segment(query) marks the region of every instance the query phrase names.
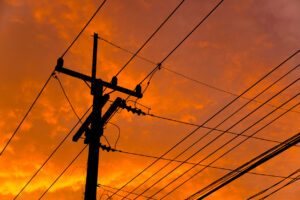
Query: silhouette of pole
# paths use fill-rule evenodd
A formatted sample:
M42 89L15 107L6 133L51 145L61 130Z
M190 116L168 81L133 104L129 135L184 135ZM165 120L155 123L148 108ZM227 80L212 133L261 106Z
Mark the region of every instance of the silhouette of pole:
M101 124L102 106L104 105L101 103L103 100L103 85L101 80L96 79L97 55L97 46L98 36L95 32L94 36L93 55L92 70L91 93L93 96L93 109L92 113L93 113L91 124L91 129L86 130L86 143L89 144L88 160L87 167L86 185L85 190L85 200L96 200L97 188L98 171L99 157L99 152L100 138L103 134L103 127Z
M118 81L116 77L113 77L111 83L96 78L98 34L94 33L93 54L92 71L92 75L90 76L68 69L64 67L64 61L62 57L57 60L57 64L54 70L65 74L91 83L91 95L93 95L93 110L89 116L86 119L73 137L72 141L77 142L84 132L86 137L84 141L89 147L85 192L85 200L96 200L97 192L97 186L99 158L99 148L104 147L100 143L100 139L103 134L103 128L114 112L116 112L117 108L121 107L138 114L139 115L142 113L141 110L133 108L126 106L126 101L118 98L114 101L102 117L102 108L110 98L108 94L103 95L103 86L112 89L112 90L121 92L137 98L142 98L143 94L141 92L141 86L138 84L134 90L130 90L124 87L118 86Z

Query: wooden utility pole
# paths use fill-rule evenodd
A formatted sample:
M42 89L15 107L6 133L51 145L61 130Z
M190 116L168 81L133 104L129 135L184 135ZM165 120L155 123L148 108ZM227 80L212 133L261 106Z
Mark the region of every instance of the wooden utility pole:
M82 125L73 137L73 141L77 142L84 132L86 137L84 143L89 145L86 181L85 192L85 200L96 200L97 192L97 188L99 157L100 139L103 134L103 127L114 112L120 107L125 107L124 102L121 98L117 98L112 104L103 116L102 113L102 109L104 105L105 105L109 98L109 94L103 95L103 88L106 87L129 95L140 98L142 97L141 91L141 87L137 85L134 91L118 86L117 85L117 78L114 76L111 83L109 83L96 78L97 66L97 54L98 38L98 34L94 34L93 52L92 71L92 75L88 76L71 70L63 67L64 60L60 57L57 62L56 71L69 75L73 77L78 78L91 83L91 95L93 95L93 109L90 115L85 120Z
M98 35L94 34L93 56L92 67L91 93L93 96L93 108L92 112L93 114L91 122L91 129L86 132L86 143L89 144L88 160L87 169L86 181L85 194L85 200L89 200L96 199L97 187L94 187L96 184L97 186L98 174L99 152L100 138L103 134L103 128L101 125L102 112L103 102L103 88L102 81L96 79L97 54L98 39Z

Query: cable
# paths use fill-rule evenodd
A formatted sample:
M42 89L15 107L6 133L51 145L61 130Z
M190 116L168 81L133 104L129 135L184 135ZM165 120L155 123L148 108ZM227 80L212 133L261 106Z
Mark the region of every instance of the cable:
M152 114L148 114L145 116L150 116L156 118L165 120L169 121L183 124L188 125L199 127L200 126L203 128L212 130L220 132L224 132L224 130L208 127L197 124L186 122L174 119L169 118L156 115ZM267 139L259 137L250 137L249 135L245 135L243 134L239 136L246 137L263 141L275 143L281 143L280 141L269 139ZM239 133L232 132L230 131L225 132L231 134L235 135L239 135ZM296 145L296 147L300 147L300 146ZM291 109L290 113L292 111Z
M298 50L290 56L274 68L261 78L253 84L243 92L241 94L226 105L205 121L202 125L204 125L228 107L238 99L254 87L264 79L275 71L279 68L285 63L296 55L300 52L300 50ZM196 132L200 127L197 128L182 139L171 148L159 157L161 158L167 154L184 141ZM125 187L134 180L145 171L155 164L155 163L159 161L161 159L157 159L140 172L134 177L124 185L120 188L122 189ZM113 195L109 196L111 197L118 192L117 190Z
M296 144L300 142L300 133L297 133L280 144L275 146L272 148L266 151L254 158L237 168L232 172L231 172L220 178L204 188L187 198L187 200L198 199L202 199L204 198L235 180L243 175L249 171L259 166L272 158L289 149L292 147Z
M114 148L116 148L116 146L120 138L120 135L121 131L119 126L113 123L109 122L106 122L110 124L111 124L117 128L118 130L118 135L114 145Z
M82 124L81 119L78 115L73 106L70 100L67 95L65 90L58 76L59 75L54 75L54 78L56 78L64 95L70 106L73 112L79 121L80 121Z
M115 76L116 78L125 68L136 56L145 46L156 34L163 26L171 17L178 9L184 2L186 0L182 0L173 11L169 15L163 22L154 32L138 50L127 62L118 72Z
M75 38L68 47L62 55L61 57L62 59L65 55L77 40L86 28L96 15L106 2L108 0L103 0L103 1L92 16L86 24Z
M299 105L299 103L298 103L274 119L272 120L261 128L254 132L254 133L250 135L253 136L271 124L275 122L275 121L283 116L287 113L292 109ZM164 198L180 187L187 182L207 168L208 167L205 167L203 168L192 176L176 187L169 192L160 199L162 199ZM243 143L249 138L246 138L246 139L238 143L238 144L231 148L216 159L208 164L208 166L209 166L214 163L221 158ZM239 136L237 136L232 139L228 141L220 147L210 154L203 159L198 162L199 163L200 163L205 160L219 150L228 144L236 138ZM272 111L259 120L249 127L242 132L241 134L246 131L253 127L253 126L261 121L265 118L270 115L274 112L280 108L278 107L278 108ZM177 180L189 171L193 169L196 166L193 166L193 167L186 171L171 182L166 186L163 189L169 185ZM289 102L297 96L300 94L298 93L297 95L285 102L280 106L281 107Z
M46 164L57 151L62 145L70 135L80 122L89 111L92 107L93 106L91 106L78 121L69 132L62 140L49 156L40 167L33 175L29 180L23 187L19 192L14 198L14 200L17 199L17 198L25 189L36 176Z
M105 139L108 145L111 146L106 136L104 134L103 136Z
M282 79L290 73L288 72L282 76L258 94L248 102L246 103L229 116L224 120L221 122L216 126L213 128L217 128L245 107L254 99L255 99L265 92L266 91L273 86ZM265 104L269 102L272 98L276 97L276 95L262 104L256 109L250 113L245 117L232 126L220 135L219 135L214 139L202 148L195 154L193 156L195 155L212 143L232 128L245 119ZM191 148L198 143L212 132L212 130L208 132L205 135L200 138L187 148L175 157L175 159L177 158L187 151ZM172 162L169 162L157 171L151 176L138 186L133 191L137 189L157 174L171 163ZM283 90L277 94L278 95L293 84L296 82L294 82ZM195 129L197 130L201 127L199 127ZM192 135L194 132L193 130Z
M187 76L183 74L170 69L165 67L161 67L165 70L180 76L184 78L192 81L205 86L218 91L229 94L233 96L237 96L239 95L222 89L208 84L195 79ZM288 72L290 73L295 70L300 66L300 64L298 64L292 69ZM276 105L271 104L267 104L267 105L272 107L276 107ZM240 97L247 100L249 100L252 98L244 97ZM257 100L253 100L253 102L262 103L262 102ZM300 113L299 111L292 111L290 112ZM283 108L282 108L282 110L287 110Z
M229 171L233 171L235 170L227 168L214 166L211 165L211 166L203 164L185 161L178 160L165 158L161 158L161 160L171 161L181 163L192 165L196 165L206 167L206 166L210 168ZM115 149L115 152L123 153L125 154L137 156L143 157L156 159L159 158L159 157L151 155L147 155L143 154L130 152L121 150ZM276 178L292 179L294 178L282 176L269 174L262 173L250 172L246 172L250 174L264 176ZM132 194L134 194L133 192Z
M44 196L51 188L59 179L67 170L74 162L81 154L86 148L88 145L85 145L84 147L76 156L71 162L61 173L55 180L47 189L39 198L38 200L42 199Z
M208 17L222 4L224 0L221 0L200 22L192 29L193 30L189 32L183 40L181 40L181 42L166 56L149 74L142 80L140 84L143 82L153 73L160 67L163 62L171 56L171 54L173 54L176 49L178 49L187 38L190 37L191 34L204 22L205 22Z
M100 184L98 184L98 187L104 187L116 190L118 190L118 188L106 185ZM150 198L147 196L141 196L146 198L149 199L153 199L155 198ZM129 193L129 191L124 190L120 190L126 193ZM133 193L135 195L139 195L137 193ZM122 197L124 197L123 195Z
M238 96L238 94L225 90L209 84L202 81L197 80L188 76L171 69L164 66L161 66L161 68L167 71L182 77L186 79L207 87L215 90L221 92L229 94L233 96ZM132 54L134 54L134 53L112 42L107 40L107 39L102 38L100 39L107 43L114 47L115 47L125 52ZM157 65L157 63L149 59L142 56L137 55L136 57L140 58L140 59L152 64ZM249 100L252 98L244 97L243 96L239 98ZM272 107L276 107L276 105L271 104L267 104L267 105ZM253 100L253 102L262 103L262 102L257 100ZM295 111L293 110L290 112L300 113L299 111ZM292 71L298 68L299 66L298 64ZM282 110L287 110L283 108L282 108Z
M110 41L109 41L106 39L102 37L99 37L99 39L111 45L112 46L117 48L123 51L133 55L134 53L135 55L135 53L124 48L119 46L119 45L116 44ZM136 57L141 59L152 64L157 65L157 63L151 60L139 55L136 55Z
M293 175L297 174L300 170L300 168L298 169L289 175L285 178L265 189L252 196L247 199L248 200L252 199L262 194L275 187L287 179L292 177Z
M10 143L11 141L14 137L21 126L32 109L37 101L48 84L50 80L53 75L54 72L53 71L46 81L44 85L33 102L24 116L21 121L18 125L14 132L5 145L0 154L1 157L3 153L5 151L7 147Z
M221 134L216 137L185 160L186 161L187 161L192 158L208 146L210 145L219 138L223 135L224 135L226 131L230 130L249 116L258 110L266 103L270 101L287 89L298 81L300 79L296 79L298 80L294 81L286 87L273 96L269 99L263 104L262 104L249 113L244 117L229 128ZM173 169L145 190L140 194L143 194L165 178L172 173L181 166L183 165L181 164L180 164ZM215 151L207 156L199 162L205 161L204 160L206 159L222 148L229 143L239 136L239 134L232 139L228 142L223 145ZM161 168L151 176L145 181L137 187L135 189L139 188L139 187L163 169L171 163L172 162L170 162ZM205 134L205 135L201 137L201 138L191 145L176 157L177 159L177 157L185 152L209 134ZM175 181L173 180L162 189L157 192L153 195L151 197L155 196L157 194L172 183ZM245 132L262 120L259 120L259 121L255 123L248 128L244 130L241 134ZM195 164L194 166L179 176L180 177L195 167L197 166ZM270 113L267 116L275 111L275 110ZM263 120L266 116L262 118ZM210 130L208 133L211 132ZM178 178L174 179L177 180Z
M100 196L100 200L101 200L103 196L107 196L108 198L106 199L110 199L109 196L108 192L109 193L113 193L113 191L102 188L104 191L105 192L107 192L107 194L102 193L101 198ZM123 199L124 196L118 194L117 196L122 197ZM130 200L132 199L129 198L124 198ZM104 185L99 185L102 186Z
M205 16L195 28L179 43L162 61L165 61L180 45L196 30L214 11L215 9L224 1L222 0L209 12L209 14ZM151 164L147 167L135 177L132 179L121 188L121 189L127 185L131 182L145 170L147 170L149 168L159 160L155 160L154 163ZM155 71L161 66L162 62L161 62L140 82L140 84L145 80ZM180 142L168 151L167 150L166 154L174 148L181 143L182 142ZM111 195L110 198L115 195L118 191ZM220 111L216 113L216 115L223 110L221 109ZM182 140L184 140L188 138L190 136L187 136L187 137ZM242 93L241 97L243 95ZM224 110L226 108L225 106ZM197 130L196 128L195 132ZM193 134L192 132L191 135ZM238 96L237 98L239 98ZM164 156L163 154L162 156Z
M289 185L299 180L300 176L299 174L296 178L290 181L284 185L277 189L271 193L267 195L260 199L262 200L267 198L280 190Z

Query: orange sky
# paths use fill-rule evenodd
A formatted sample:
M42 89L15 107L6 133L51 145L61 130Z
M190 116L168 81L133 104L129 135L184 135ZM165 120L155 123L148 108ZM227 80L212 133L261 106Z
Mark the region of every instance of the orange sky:
M299 11L300 2L296 0L251 1L225 0L215 13L188 38L165 62L165 67L200 81L233 93L239 94L278 64L299 49L300 21ZM1 150L24 115L54 67L58 58L85 24L101 1L92 0L78 1L38 0L0 0L0 58L1 62L0 85L0 125L1 131L0 146ZM52 78L43 94L0 159L0 200L12 199L40 166L77 121L56 80ZM65 57L65 67L87 74L91 72L92 40L91 36L95 31L101 36L133 52L137 50L156 28L179 3L179 0L108 0L106 4ZM212 89L183 78L162 68L155 75L145 95L139 102L150 107L152 113L193 123L200 124L232 100L234 96ZM122 150L160 156L195 128L145 116L139 116L123 111L110 120L121 128L121 135L117 148ZM187 0L183 5L143 50L140 55L159 63L219 1ZM116 187L120 187L153 161L153 159L100 151L99 183ZM37 199L84 146L83 141L75 143L68 139L21 195L18 199ZM86 170L87 150L43 198L51 200L70 199L83 199ZM245 199L281 179L247 174L212 195L208 199L236 200ZM98 76L107 81L124 65L131 55L100 40L98 50ZM274 143L251 139L213 165L233 169L275 145ZM296 108L257 135L264 138L282 141L299 132L300 109ZM294 147L254 170L255 172L286 176L299 168L299 147ZM66 91L77 112L81 116L92 103L89 90L82 81L59 74ZM227 171L209 168L172 194L166 199L184 199L218 178L225 175ZM137 58L118 76L119 84L132 89L155 66ZM244 96L252 97L299 63L300 55L298 55ZM265 101L297 78L300 74L298 68L256 100ZM234 128L232 132L240 132L275 108L266 105L262 109ZM299 183L293 183L269 199L296 199L300 196ZM273 105L279 105L296 94L299 90L298 82L269 103ZM227 134L190 161L195 163L234 136ZM208 131L201 128L197 133L165 157L172 158ZM212 127L247 101L242 98L206 125ZM225 130L260 104L254 102L219 128ZM186 170L190 165L185 165L145 194L149 196ZM167 161L161 161L125 189L131 190L162 166ZM212 133L209 137L183 155L179 160L183 160L214 138L217 133ZM114 126L108 125L104 132L111 144L115 142L118 132ZM246 133L251 134L284 111L280 110ZM176 162L146 184L150 185L176 166ZM284 107L288 109L300 101L298 97ZM166 190L167 192L189 176L185 176ZM242 139L238 140L216 155L220 155ZM202 163L207 164L217 156L214 156ZM111 96L112 100L121 94L116 93ZM98 189L99 199L104 190ZM159 199L165 191L154 197ZM142 192L146 185L137 191Z

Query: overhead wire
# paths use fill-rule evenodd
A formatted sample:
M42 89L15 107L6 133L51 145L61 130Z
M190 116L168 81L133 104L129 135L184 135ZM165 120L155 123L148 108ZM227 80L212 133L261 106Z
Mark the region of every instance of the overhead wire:
M44 196L50 189L59 179L67 170L74 162L79 156L86 147L86 145L83 150L79 152L79 153L71 162L62 172L49 187L44 193L42 196ZM159 157L148 155L136 153L134 153L126 151L115 149L116 152L133 155L137 156L141 156L150 158L154 158L156 159ZM271 177L278 178L287 178L285 177L276 175L260 173L252 172L250 172L248 173L258 175ZM209 166L210 168L220 169L229 171L233 171L232 169L224 168L223 167ZM180 162L181 163L185 161L179 161L165 158L161 158L161 160L171 160L176 162ZM184 163L189 164L194 164L196 163L186 162ZM208 166L208 165L199 164L197 165L204 166ZM116 190L118 190L120 189L116 188ZM146 198L150 198L152 197L148 197ZM118 194L115 195L119 196ZM120 191L124 191L122 190L120 190ZM127 193L129 192L127 191L126 191ZM133 194L135 193L130 193ZM125 198L127 198L126 196Z
M100 184L96 185L99 187L103 187L112 189L117 190L118 188L106 185ZM141 196L146 198L149 199L156 199L154 198L150 198L147 196ZM128 193L128 191L124 190L120 190L123 192ZM139 195L137 193L133 193L135 195ZM124 197L123 195L122 197Z
M117 128L118 130L118 135L114 145L114 147L115 149L120 138L120 135L121 131L119 126L114 123L110 122L106 122L110 124L111 124Z
M205 187L200 190L191 196L187 198L188 200L197 199L202 199L210 195L228 184L245 174L251 170L257 167L276 156L280 154L294 146L296 144L300 142L300 133L297 133L280 144L273 147L247 162L237 168L232 172L230 172L224 176L218 179L212 183Z
M233 116L250 103L250 102L258 97L274 85L279 81L289 74L291 70L285 74L278 79L254 97L248 102L242 106L233 113L226 118L226 119L221 122L216 126L213 128L217 128L222 124ZM219 113L221 112L234 102L239 97L237 97L224 107L220 110L214 115L194 130L168 151L163 156L165 155L174 148L186 139L193 134L200 128L213 118ZM244 94L273 72L281 66L286 60L272 70L266 75L260 79L253 85L242 93L240 96L242 96ZM180 156L207 136L213 131L211 130L183 151L175 157L175 159ZM168 163L161 168L155 173L138 186L133 191L140 187L143 184L149 180L153 177L163 169L169 165L171 163ZM225 133L222 134L217 136L215 140L208 144L209 145L224 134ZM267 101L260 105L258 108L262 107L265 104L269 102L270 101ZM229 131L229 129L225 130L228 131ZM239 123L241 122L240 120Z
M239 96L238 94L222 89L218 87L196 79L183 74L179 72L172 69L172 70L164 65L161 65L161 68L167 71L182 77L186 79L207 87L215 90L221 92L229 94L233 96ZM100 39L114 47L119 49L130 54L134 54L133 52L126 49L116 44L115 43L103 38ZM157 65L157 63L149 59L139 55L136 56L136 57L147 62L151 64ZM251 98L242 96L241 99L251 100ZM276 105L271 104L267 104L267 105L272 107L276 107ZM253 102L262 103L261 101L257 100L253 100ZM293 110L290 112L300 113L299 111L295 111ZM298 65L297 65L296 69L300 66ZM282 108L283 110L285 109L283 108Z
M300 52L300 50L298 50L290 56L262 77L253 84L243 92L237 97L231 101L221 109L204 122L202 125L204 125L228 107L238 99L250 90L267 77L282 66L284 64ZM184 141L196 132L200 127L197 128L182 139L166 152L160 157L160 158L166 155L167 154ZM121 187L123 188L125 187L143 173L161 159L157 159L140 172L134 177L124 185ZM113 196L112 194L111 198Z
M127 62L117 73L115 76L117 77L126 67L137 55L147 44L157 33L164 25L175 13L181 6L185 1L186 0L182 0L177 6L168 16L159 26L151 35L144 43L136 52Z
M14 200L18 198L18 197L26 188L30 183L37 175L47 163L53 156L58 150L70 135L80 122L90 110L92 107L91 105L83 115L73 127L69 132L61 141L48 157L38 169L32 176L19 192L14 198Z
M151 74L155 72L168 57L184 42L199 26L215 11L217 7L219 7L224 0L221 0L205 17L201 20L199 24L197 24L187 36L171 51L152 71L140 82L140 84L144 82ZM146 170L156 163L159 159L155 161L139 173L137 175L124 185L120 188L122 189L125 187L141 174ZM181 143L180 141L178 144L177 144L172 148L164 154L160 157L162 157L170 151ZM110 198L114 196L118 191L117 191L112 195L111 194ZM186 136L183 140L187 139L190 136ZM220 112L222 111L219 111L216 115ZM195 131L198 130L197 128ZM243 95L242 93L241 97ZM192 132L191 135L193 134Z
M103 196L107 196L108 197L107 200L109 199L109 194L107 193L113 193L113 191L106 189L105 190L102 186L102 190L104 191L100 197L100 200L101 200ZM123 195L119 195L119 194L116 196L123 197L125 197ZM130 200L132 199L129 198L124 198ZM108 194L103 193L105 192Z
M16 134L31 111L37 101L48 84L50 80L53 75L53 71L46 81L42 88L39 92L37 96L34 100L32 104L31 104L29 108L22 119L13 133L9 139L6 143L1 152L0 151L0 156L2 156L2 155Z
M138 54L145 46L157 33L163 26L175 13L181 6L184 2L186 0L182 0L177 6L168 16L160 25L151 35L146 41L133 55L121 69L116 73L115 77L117 77L128 65ZM131 95L130 95L126 98L126 102L130 97ZM99 37L100 40L106 41L106 40ZM113 114L112 114L109 120L115 115ZM117 109L116 113L119 109ZM160 65L159 63L158 66ZM139 85L142 83L138 84Z
M300 79L297 79L283 89L281 90L270 98L263 104L262 104L253 110L237 122L235 123L223 132L213 139L186 159L184 160L187 161L195 156L218 139L223 135L227 132L226 131L230 130L258 110L265 104L273 99L283 92L298 81ZM160 182L172 173L181 166L183 165L181 164L174 168L169 172L142 192L141 194L145 193L147 191ZM204 138L209 134L212 130L206 134L199 139L179 154L176 158L183 154L185 152ZM158 170L156 172L137 187L135 189L139 188L144 183L149 180L162 170L172 162L168 163ZM240 135L236 135L235 137L228 142L221 146L218 150L222 148L238 137ZM259 121L255 123L248 128L244 130L241 134L245 132L255 125L262 120L259 120ZM207 156L203 159L202 158L201 162L203 161L215 153L217 150ZM152 197L159 193L162 189L151 196ZM195 165L188 170L189 171L195 167L197 166ZM171 182L167 184L167 186L174 182L172 180ZM179 177L181 177L181 176L186 173L182 173ZM274 112L272 110L272 112L267 115L267 116L272 113ZM276 108L274 111L277 110ZM282 107L282 106L283 105L279 106ZM266 117L262 118L263 119Z
M171 191L164 195L161 199L165 198L167 196L176 190L188 181L203 171L212 164L216 162L218 160L223 157L249 139L250 138L246 138L234 146L232 147L220 156L208 164L209 165L203 168L199 171L190 177L179 185L172 189ZM291 110L299 105L300 103L298 103L292 107L288 110L284 112L259 129L250 135L251 136L253 136L258 133L277 120L283 116ZM203 159L202 159L197 163L200 163L205 160L231 142L238 137L238 135L228 141L220 147L218 148ZM279 106L278 109L276 109L272 111L256 122L243 131L242 130L241 134L246 131L248 130L261 121L279 109ZM164 189L172 183L179 179L181 177L185 174L192 170L192 169L196 167L195 164L193 167L187 170L182 174L176 178L166 186L162 188ZM299 95L299 93L287 101L282 104L281 104L280 108L281 107L289 102L295 98ZM160 192L162 190L161 188Z
M222 170L229 171L234 171L233 169L222 167L210 165L209 167L209 165L192 162L185 161L172 159L166 158L161 158L161 160L177 162L178 163L182 163L190 165L196 165L204 167L208 167L210 168ZM145 154L138 153L125 151L124 150L114 149L114 152L124 153L125 154L137 156L142 157L150 158L155 159L156 159L160 157L156 156ZM255 175L270 177L277 178L292 179L294 178L278 175L270 174L254 172L247 172L247 173ZM134 194L133 192L132 194Z
M74 114L81 123L81 119L75 110L74 107L71 102L67 95L65 90L57 74L55 75L54 76L56 80L57 80L64 95L70 106L72 111L73 111Z
M300 173L300 168L298 168L298 169L286 177L272 185L265 189L253 195L246 200L248 200L252 199L263 194L263 193L267 193L266 192L280 184L286 180L290 178L292 178L292 176L298 173L299 171Z
M169 121L183 124L198 127L202 125L198 124L183 121L166 117L161 116L153 114L146 114L146 116L150 116L156 118ZM259 137L254 137L256 136L250 137L249 135L241 134L240 136L244 137L248 137L254 139L268 142L277 143L281 143L281 142L276 140L270 139ZM224 130L203 126L201 128L208 129L220 132L224 132ZM225 132L231 134L235 135L239 135L239 133L229 131ZM296 147L300 147L300 146L296 145ZM292 111L291 109L290 113Z
M294 179L292 180L280 187L269 194L260 199L261 200L265 199L269 197L274 194L280 190L293 183L294 183L300 179L300 175L299 175Z
M222 4L224 0L221 0L200 22L184 37L184 39L179 42L175 48L173 48L171 52L166 56L164 58L147 76L140 82L140 84L144 82L147 78L159 68L160 68L161 64L169 58L183 43L184 41L190 37L192 33L196 31L201 24L206 21L209 16Z
M68 169L75 161L82 153L86 148L88 145L85 145L84 147L76 156L70 163L60 174L54 181L39 198L38 200L42 199L45 195L53 186Z
M81 30L79 33L70 44L62 55L61 57L62 59L65 55L70 49L80 36L86 28L94 18L104 5L105 4L107 0L103 0L103 2L102 2L94 13L85 25Z
M233 96L237 96L239 95L228 91L211 85L200 81L183 74L175 71L176 70L172 70L169 68L162 66L163 69L172 73L180 76L191 81L195 82L210 88L221 92L229 94ZM292 68L292 70L290 72L295 70L299 68L300 64L299 64ZM243 99L247 100L251 100L251 98L247 97L240 97ZM267 105L272 107L276 107L276 105L272 104L267 104ZM262 103L261 101L257 100L253 100L253 102ZM299 111L293 110L290 112L300 113ZM285 108L280 108L283 110L285 110Z

